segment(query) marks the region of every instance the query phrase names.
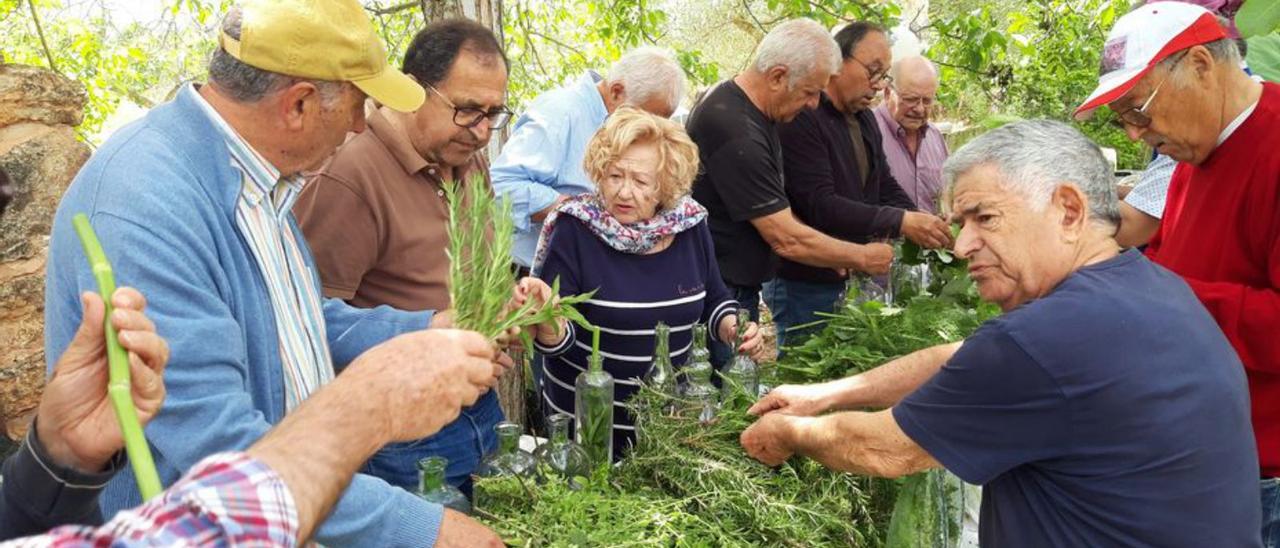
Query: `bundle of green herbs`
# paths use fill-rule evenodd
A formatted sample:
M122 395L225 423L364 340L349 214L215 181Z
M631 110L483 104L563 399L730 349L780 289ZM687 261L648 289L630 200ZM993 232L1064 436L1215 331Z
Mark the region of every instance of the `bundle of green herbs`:
M517 279L510 263L514 236L514 223L509 202L495 196L481 176L474 176L464 184L455 182L444 185L449 209L448 235L449 279L450 298L456 327L476 331L494 340L513 328L521 328L546 322L554 318L565 317L585 326L588 322L572 307L590 298L591 293L557 299L550 305L542 307L532 298L519 310L509 310L508 305ZM553 294L559 295L559 279L552 283ZM526 348L531 347L531 341L525 340Z

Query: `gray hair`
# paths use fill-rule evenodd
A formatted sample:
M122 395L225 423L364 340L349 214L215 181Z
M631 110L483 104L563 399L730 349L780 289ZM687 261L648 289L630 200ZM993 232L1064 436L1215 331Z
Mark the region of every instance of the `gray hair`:
M210 82L231 99L241 103L253 103L296 83L309 82L315 85L319 93L322 104L327 108L332 106L342 94L347 83L298 78L264 70L251 66L237 59L218 45L211 55L208 69ZM242 13L240 7L236 6L229 9L223 19L221 27L223 32L233 39L239 40L241 36Z
M678 107L686 85L686 78L683 70L670 50L649 46L634 49L626 53L612 65L606 80L610 82L621 82L625 88L626 102L636 106L652 98L662 99L673 109Z
M1063 184L1075 184L1087 197L1089 218L1095 225L1112 230L1119 225L1120 213L1111 168L1098 146L1077 130L1061 122L1046 120L1031 120L1009 124L975 138L952 155L944 164L943 174L948 187L954 187L957 178L980 166L993 165L1001 173L1003 186L1022 194L1036 211L1043 210L1048 204L1053 192Z
M800 80L810 76L817 70L826 70L830 74L836 73L841 65L841 56L839 47L827 30L817 23L808 19L793 19L780 24L773 28L758 45L752 67L755 72L763 74L775 67L784 66L789 70L788 86L793 89Z
M1229 38L1224 38L1199 45L1206 48L1216 62L1225 64L1235 67L1242 66L1243 58L1239 44L1236 40ZM1174 65L1182 59L1189 47L1181 52L1170 55L1156 65L1167 73L1176 69ZM1172 82L1180 88L1185 88L1191 84L1190 73L1185 71L1176 71L1169 74Z

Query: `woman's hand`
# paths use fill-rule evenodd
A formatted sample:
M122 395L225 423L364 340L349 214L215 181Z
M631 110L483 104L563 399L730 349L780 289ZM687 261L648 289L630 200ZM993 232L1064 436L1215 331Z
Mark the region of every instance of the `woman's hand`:
M518 281L513 291L513 295L509 305L512 310L518 310L531 300L538 304L528 312L536 313L550 304L554 304L559 298L543 280L532 277L525 277ZM563 340L567 332L567 321L563 317L531 327L532 334L539 344L546 346L553 346Z
M766 359L766 349L763 344L763 336L755 322L748 322L743 339L736 351L746 353L756 362L760 362ZM719 340L729 343L735 340L737 335L737 316L729 315L722 319L718 328Z

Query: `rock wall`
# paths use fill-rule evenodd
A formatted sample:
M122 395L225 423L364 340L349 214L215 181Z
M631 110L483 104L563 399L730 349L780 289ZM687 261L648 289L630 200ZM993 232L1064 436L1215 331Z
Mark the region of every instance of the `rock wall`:
M89 156L89 147L77 139L73 128L81 122L86 95L80 84L43 69L15 64L0 64L0 166L11 178L15 193L14 199L0 220L0 432L15 440L24 434L36 407L44 381L45 360L43 349L43 291L50 225L60 198L74 176Z

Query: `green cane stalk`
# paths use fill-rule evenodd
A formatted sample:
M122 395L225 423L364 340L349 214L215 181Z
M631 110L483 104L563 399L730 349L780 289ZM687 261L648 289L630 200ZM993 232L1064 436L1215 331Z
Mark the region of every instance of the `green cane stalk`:
M82 245L105 305L104 325L109 372L108 396L114 410L123 435L126 453L133 469L138 486L144 500L150 499L161 492L161 484L134 405L128 355L118 341L117 334L110 320L113 309L111 298L116 288L112 268L86 215L81 213L74 216L73 225Z

